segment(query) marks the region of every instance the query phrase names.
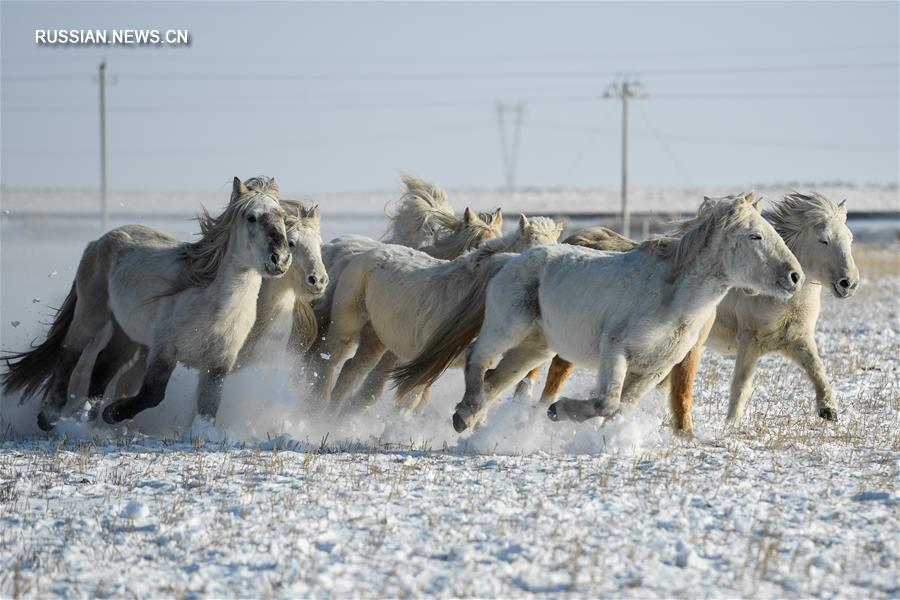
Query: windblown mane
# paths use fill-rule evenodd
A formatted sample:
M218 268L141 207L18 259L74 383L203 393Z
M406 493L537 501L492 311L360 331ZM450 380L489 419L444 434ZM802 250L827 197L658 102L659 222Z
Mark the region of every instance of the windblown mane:
M279 202L286 212L285 223L286 233L291 233L299 229L303 226L303 220L309 218L316 207L306 207L301 201L284 199L280 199Z
M457 219L457 226L452 230L439 231L434 239L434 243L428 248L427 252L436 258L447 259L453 259L481 245L485 241L485 237L492 232L494 228L488 224L493 217L492 213L479 213L479 221L467 224L463 223L461 219Z
M261 195L268 196L277 201L279 190L274 178L260 176L249 179L244 183L251 191L232 198L225 210L218 217L212 217L205 208L197 218L201 231L201 239L182 245L181 252L184 266L178 278L173 281L167 295L171 295L192 287L203 287L209 285L215 278L227 249L231 228L236 219L240 218L250 203Z
M651 253L670 263L670 273L668 281L674 281L692 265L698 255L711 240L715 231L729 229L746 220L746 212L732 210L735 200L749 196L745 194L717 198L705 198L695 218L672 222L673 229L670 234L645 241L637 246L638 250Z
M451 230L455 229L461 220L454 215L444 190L438 186L405 172L401 177L406 190L400 198L390 203L396 206L394 214L386 213L391 222L382 239L390 243L396 243L413 247L418 247L433 239L440 229Z
M771 210L763 210L762 216L771 224L786 243L790 249L794 250L797 238L802 231L808 227L826 223L835 218L847 219L842 207L843 203L839 204L815 192L804 194L793 192L783 197L780 201L773 201Z

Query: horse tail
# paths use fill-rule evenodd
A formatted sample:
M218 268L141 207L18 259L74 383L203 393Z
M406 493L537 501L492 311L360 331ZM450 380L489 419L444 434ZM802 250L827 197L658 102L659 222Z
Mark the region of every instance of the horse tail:
M45 393L53 367L59 356L67 333L73 321L77 296L75 282L72 287L63 304L57 311L45 341L37 346L33 346L30 351L8 354L2 358L6 361L7 370L0 378L4 392L8 394L15 391L22 391L20 402L24 402L39 392Z
M402 178L405 191L400 198L392 202L394 209L393 214L387 213L390 223L382 239L387 242L417 248L432 242L435 234L442 230L452 230L459 225L460 220L455 214L447 199L446 193L442 188L415 176L403 173Z
M479 334L484 318L486 297L489 284L492 279L512 255L508 254L497 254L482 263L470 290L449 315L437 328L427 341L423 349L415 359L393 369L391 375L393 386L397 388L397 398L404 398L417 388L432 385Z
M576 245L602 251L625 252L631 250L637 246L636 242L612 230L602 227L595 227L578 231L564 240L563 243L572 245Z

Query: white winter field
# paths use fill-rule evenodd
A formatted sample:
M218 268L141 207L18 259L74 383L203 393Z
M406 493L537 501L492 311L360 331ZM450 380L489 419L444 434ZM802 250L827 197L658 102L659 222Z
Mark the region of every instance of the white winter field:
M550 422L539 405L500 398L482 428L459 437L449 424L453 406L462 396L461 373L448 373L421 414L399 415L388 397L350 421L338 423L310 417L315 402L297 384L296 361L275 351L266 365L248 368L228 379L216 431L193 426L189 416L197 376L179 367L161 405L140 415L126 430L68 419L48 438L34 426L37 406L3 396L0 405L0 597L424 597L705 597L710 596L900 598L900 300L900 246L896 241L855 244L862 280L859 292L848 301L825 297L816 338L839 402L839 422L827 424L814 416L812 387L798 369L779 356L763 359L745 420L733 430L723 426L733 359L707 352L695 388L695 436L673 436L662 392L650 394L631 418L577 425ZM14 214L2 218L2 350L22 349L46 331L42 323L67 292L84 243L98 234L95 219ZM347 232L379 235L385 221L366 217L330 214L323 201L324 238ZM186 237L195 229L190 221L161 216L142 219ZM573 395L587 395L594 382L590 370L578 370L566 389Z

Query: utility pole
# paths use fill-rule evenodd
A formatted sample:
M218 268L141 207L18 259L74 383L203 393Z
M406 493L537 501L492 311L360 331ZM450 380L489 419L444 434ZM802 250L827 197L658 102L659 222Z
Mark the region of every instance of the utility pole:
M496 107L502 154L506 179L506 184L509 191L514 191L515 181L515 175L517 163L521 128L524 110L524 104L508 105L498 103ZM514 128L510 139L508 139L506 128L506 113L511 113L513 117Z
M611 84L604 94L605 98L621 99L622 103L622 159L621 194L622 235L630 238L630 215L627 197L627 150L628 100L632 98L638 99L647 97L640 83L634 78L625 75L621 80Z
M104 234L109 228L108 223L107 186L106 131L106 65L105 60L99 65L99 105L100 113L99 117L100 129L100 193L102 228Z

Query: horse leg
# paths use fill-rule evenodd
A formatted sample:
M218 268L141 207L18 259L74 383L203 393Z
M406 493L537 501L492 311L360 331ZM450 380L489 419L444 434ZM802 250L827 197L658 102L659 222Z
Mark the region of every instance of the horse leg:
M541 403L548 405L555 401L558 397L562 386L575 370L574 363L569 362L557 355L552 360L545 385L541 397Z
M106 423L115 424L127 419L131 419L145 409L157 406L164 398L167 384L176 365L174 357L170 355L157 352L152 355L140 389L136 395L116 400L105 407L102 413L102 418Z
M107 303L105 282L94 281L94 276L89 275L86 281L78 280L83 271L80 265L76 281L76 290L77 296L72 323L67 330L59 357L48 382L47 391L37 418L38 426L45 431L51 430L55 422L62 414L67 404L77 399L71 396L69 390L71 379L82 353L95 337L113 318ZM91 262L92 254L87 250L82 259L82 264Z
M147 368L148 347L136 344L137 348L126 363L114 374L103 393L103 398L116 398L135 395L139 390ZM99 415L101 403L97 402L91 405L88 415L89 420L94 421Z
M488 304L484 323L477 339L469 348L466 359L465 372L466 389L463 399L457 404L453 417L453 427L459 434L475 422L485 403L485 373L496 358L525 340L533 326L534 318L531 314L521 310L511 298L505 298L509 304L493 311ZM534 366L533 362L528 368Z
M563 397L548 407L548 417L554 421L565 420L582 421L598 416L611 417L620 407L623 388L627 372L627 361L624 349L620 347L610 348L605 344L601 344L600 351L600 360L598 368L598 396L596 400L582 400Z
M519 380L537 364L539 368L552 354L542 334L536 332L527 338L519 345L505 353L503 357L496 367L487 371L484 378L485 384L485 408L501 394L514 382Z
M727 419L729 423L734 424L742 417L746 404L752 390L753 377L757 361L762 354L758 346L746 336L739 336L735 368L733 375L730 391L729 409Z
M530 371L517 385L514 395L515 399L531 399L533 392L533 388L544 366L542 363Z
M352 282L349 277L343 277L337 281L338 288L333 298L332 317L325 342L326 350L329 356L323 366L317 391L321 393L326 406L330 406L335 371L338 365L348 358L353 344L359 339L360 334L367 322L367 317L364 316L365 304L365 279L359 276Z
M131 361L139 345L128 337L117 323L113 322L113 333L112 337L106 346L98 355L93 368L88 389L88 398L103 397L109 383L122 367Z
M213 367L202 370L198 386L197 403L197 409L200 416L212 423L214 423L220 405L224 381L229 369L222 367Z
M837 421L836 401L827 378L824 366L818 353L814 339L811 337L797 340L783 349L784 353L798 364L805 372L814 385L816 396L816 405L818 416L824 419L833 421Z
M389 378L391 369L394 367L398 360L397 356L388 350L382 356L376 367L372 369L361 386L359 396L363 406L368 406L376 402L383 392Z
M346 361L342 368L331 395L331 401L334 414L339 414L348 409L352 410L354 406L343 406L346 400L359 385L361 379L375 368L385 351L385 347L372 326L370 321L362 327L357 350L353 357Z
M673 417L673 428L686 434L690 434L693 430L692 409L692 392L694 382L702 354L703 347L715 321L715 311L711 316L700 332L696 343L681 362L673 368L669 377L670 395L670 404Z

